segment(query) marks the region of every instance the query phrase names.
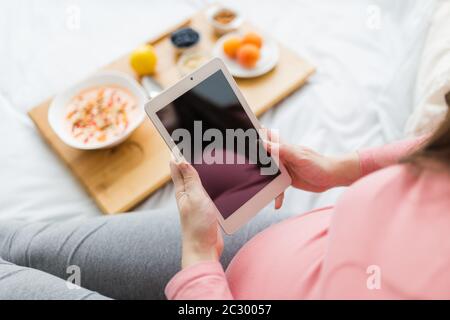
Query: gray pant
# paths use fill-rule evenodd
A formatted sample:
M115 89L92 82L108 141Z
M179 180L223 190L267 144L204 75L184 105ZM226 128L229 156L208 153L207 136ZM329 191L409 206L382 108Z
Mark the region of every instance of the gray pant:
M12 220L0 221L0 299L164 299L164 286L180 268L180 259L181 244L179 220L177 212L154 210L137 213L70 221L59 223L30 223ZM231 236L224 236L225 245L222 259L223 267L227 266L234 255L244 244L258 232L289 215L271 210L264 210L238 232ZM80 269L80 289L69 288L66 281L73 272L68 266L75 266Z

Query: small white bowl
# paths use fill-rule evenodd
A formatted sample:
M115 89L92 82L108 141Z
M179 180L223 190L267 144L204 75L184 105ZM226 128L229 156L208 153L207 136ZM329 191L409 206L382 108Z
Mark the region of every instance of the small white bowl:
M52 129L63 142L74 148L86 150L92 150L112 147L123 141L141 124L145 117L144 105L148 100L146 93L136 80L124 73L113 71L101 71L78 83L56 96L51 103L48 113L48 121ZM73 137L66 126L66 117L68 105L72 98L82 90L102 85L117 85L128 89L135 97L137 101L139 113L137 115L122 134L111 138L103 142L93 141L86 144Z
M241 14L236 10L230 7L215 5L207 10L206 15L209 22L213 27L215 33L219 36L223 35L229 32L235 31L240 28L243 23L243 18ZM233 12L237 15L234 20L227 24L222 24L217 22L214 17L218 12L225 9Z
M211 59L211 54L204 51L187 51L181 55L177 63L177 67L181 76L184 76L192 72L197 69L202 65L207 62ZM186 63L189 59L198 59L199 63L191 68L185 65Z

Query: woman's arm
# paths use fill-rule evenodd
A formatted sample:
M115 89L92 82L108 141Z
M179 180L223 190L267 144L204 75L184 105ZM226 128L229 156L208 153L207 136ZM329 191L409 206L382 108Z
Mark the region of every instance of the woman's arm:
M365 149L358 152L360 165L361 177L383 168L398 163L403 158L404 158L418 150L422 144L426 141L426 137L421 137L415 139L405 140L392 143L384 146Z
M222 265L217 261L203 261L190 266L182 270L173 277L167 285L165 291L166 295L169 300L202 300L206 299L217 300L233 300Z
M292 186L299 189L315 192L322 192L334 187L343 186L347 186L364 176L370 173L390 165L398 163L402 158L407 156L419 148L422 143L426 140L426 136L416 139L397 142L385 146L366 149L358 152L354 152L341 156L328 156L320 154L311 149L300 146L293 145L280 142L278 136L273 139L274 134L269 132L269 137L270 141L266 141L266 145L269 152L278 156L287 169L292 179ZM282 207L283 197L283 193L275 200L275 209Z
M329 175L335 178L330 181L334 186L347 186L366 175L391 165L399 163L401 159L410 155L418 149L426 139L424 136L420 138L398 141L383 146L364 149L357 152L350 153L346 155L338 157L328 157L333 174Z
M223 238L217 220L217 209L203 187L197 172L190 164L183 162L178 164L172 161L170 165L172 178L174 182L177 202L182 230L182 270L173 277L166 287L165 293L168 299L233 299L222 267L219 261L223 247Z

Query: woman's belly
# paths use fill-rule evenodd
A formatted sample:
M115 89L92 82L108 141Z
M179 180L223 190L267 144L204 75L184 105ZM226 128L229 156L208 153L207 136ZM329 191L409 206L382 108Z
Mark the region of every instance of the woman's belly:
M306 298L317 282L323 261L331 216L333 211L333 207L327 207L310 212L298 217L294 217L273 226L260 233L251 240L239 251L230 264L226 272L232 294L237 299L299 299Z

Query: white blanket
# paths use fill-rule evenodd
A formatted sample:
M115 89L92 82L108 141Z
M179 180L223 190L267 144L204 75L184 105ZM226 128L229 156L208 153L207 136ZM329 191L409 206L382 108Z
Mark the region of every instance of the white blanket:
M230 1L254 22L316 65L319 70L310 83L263 116L262 121L265 126L279 129L283 138L290 142L306 145L324 153L337 154L367 146L379 145L402 137L402 130L412 107L413 91L418 61L435 1L413 0L373 0L269 1L253 0L249 1ZM51 219L99 215L99 211L78 183L42 140L25 114L25 110L56 91L88 74L93 69L114 58L196 10L207 1L119 1L85 1L71 3L48 1L17 1L0 4L0 33L2 58L0 62L0 93L5 97L0 100L0 218ZM333 190L320 195L289 189L285 199L285 208L295 213L334 203L342 189ZM139 208L174 207L172 186L168 185L153 195ZM79 10L79 28L72 16Z

